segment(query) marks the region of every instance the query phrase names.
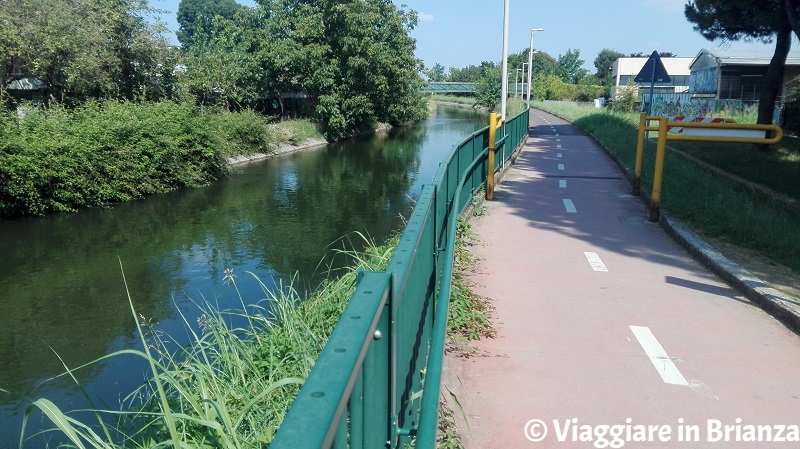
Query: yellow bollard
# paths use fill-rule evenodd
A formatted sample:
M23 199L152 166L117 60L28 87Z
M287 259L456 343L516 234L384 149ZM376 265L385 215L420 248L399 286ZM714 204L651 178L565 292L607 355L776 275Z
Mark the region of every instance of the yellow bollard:
M657 150L656 154L655 169L653 181L653 188L650 207L649 220L652 222L658 222L660 215L661 189L663 177L664 161L666 149L667 135L667 117L659 117Z
M647 121L647 117L646 113L641 113L637 144L637 150L635 162L635 167L632 194L635 196L639 196L641 187L641 174L643 159L644 146Z
M494 184L495 149L497 128L501 118L495 113L490 113L488 155L488 169L486 187L486 193L485 198L489 201L493 200Z

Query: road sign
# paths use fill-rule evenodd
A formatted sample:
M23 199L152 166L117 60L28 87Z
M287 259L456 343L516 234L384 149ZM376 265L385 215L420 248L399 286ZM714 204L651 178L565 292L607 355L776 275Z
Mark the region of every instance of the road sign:
M647 82L652 83L658 82L659 83L667 83L671 82L671 78L668 73L657 51L654 51L639 73L633 80L638 83L643 83Z

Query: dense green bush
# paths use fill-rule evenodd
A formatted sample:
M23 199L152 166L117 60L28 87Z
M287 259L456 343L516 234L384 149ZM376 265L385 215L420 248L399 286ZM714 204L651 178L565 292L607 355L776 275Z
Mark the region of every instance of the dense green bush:
M265 120L252 112L233 113L197 109L192 105L172 102L142 103L104 101L89 103L73 111L55 107L44 110L31 110L23 117L13 114L4 114L0 120L0 201L0 216L39 215L50 212L73 211L82 207L101 206L168 191L185 186L203 186L218 178L226 169L225 156L266 150L269 139Z

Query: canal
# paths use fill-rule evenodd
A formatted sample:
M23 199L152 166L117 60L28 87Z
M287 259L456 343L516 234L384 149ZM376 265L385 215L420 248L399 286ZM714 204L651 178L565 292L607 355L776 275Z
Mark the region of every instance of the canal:
M403 225L423 184L431 182L439 165L456 144L487 123L486 115L467 109L439 106L429 119L413 127L311 149L235 168L228 177L206 188L187 189L101 209L84 210L77 213L0 221L0 388L14 393L0 393L0 449L17 447L26 400L47 397L64 411L87 407L82 393L67 376L52 378L64 372L62 362L71 369L121 349L139 347L126 291L126 284L140 320L155 324L177 347L188 339L181 313L193 324L200 313L199 304L210 303L220 309L241 309L241 301L224 279L226 270L232 270L243 298L255 304L266 296L250 271L271 289L291 279L300 291L311 288L324 277L335 250L361 244L359 233L379 244ZM139 360L116 356L75 372L96 407L117 410L123 397L142 383L147 367ZM35 412L30 427L51 426Z

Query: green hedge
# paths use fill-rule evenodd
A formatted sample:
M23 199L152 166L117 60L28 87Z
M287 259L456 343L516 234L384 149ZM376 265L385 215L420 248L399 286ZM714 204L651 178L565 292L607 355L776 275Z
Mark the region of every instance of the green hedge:
M227 170L225 157L267 150L269 142L265 119L250 111L235 113L196 108L191 105L171 102L139 103L105 101L89 103L78 109L68 110L58 107L30 111L21 118L16 114L4 114L0 121L0 216L40 215L52 212L73 211L83 207L102 206L164 192L186 186L201 186L212 182Z

